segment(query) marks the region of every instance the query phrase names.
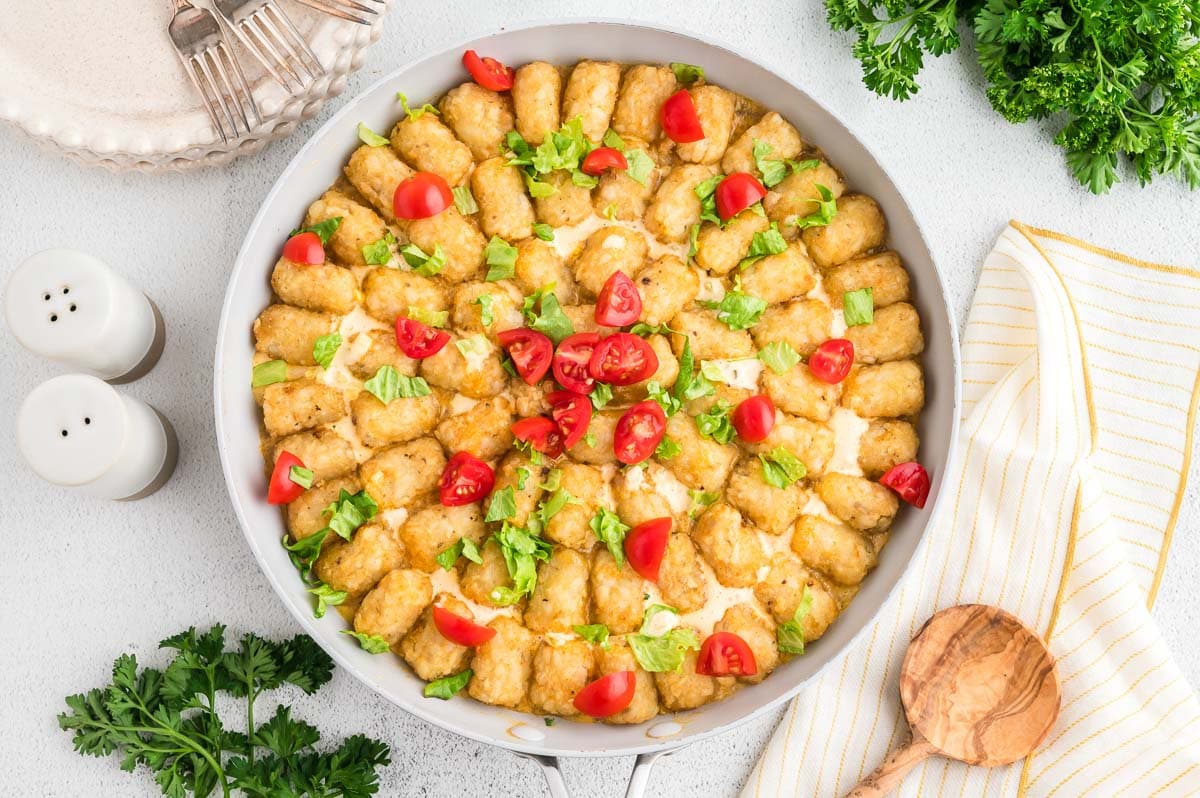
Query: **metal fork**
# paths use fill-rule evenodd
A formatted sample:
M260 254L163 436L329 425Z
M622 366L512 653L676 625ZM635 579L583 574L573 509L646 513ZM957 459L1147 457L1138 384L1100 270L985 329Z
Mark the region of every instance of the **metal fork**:
M347 20L366 25L372 24L375 18L379 13L379 9L365 3L383 4L384 0L365 0L361 3L356 0L296 0L301 3L322 12Z
M306 80L313 81L325 74L325 70L295 26L273 0L215 0L215 6L223 18L245 46L259 61L271 76L290 93L303 88ZM296 82L295 90L290 81Z
M225 39L216 17L209 10L196 8L187 0L169 0L174 13L168 31L186 72L201 95L214 126L225 143L248 134L262 123L262 118L239 63Z

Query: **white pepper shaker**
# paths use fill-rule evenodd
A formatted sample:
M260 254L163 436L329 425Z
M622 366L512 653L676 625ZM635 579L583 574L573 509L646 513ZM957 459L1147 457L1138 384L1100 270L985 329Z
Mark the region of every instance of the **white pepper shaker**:
M50 249L34 255L22 263L10 277L5 294L5 319L16 338L29 350L73 370L86 372L117 385L141 377L155 365L165 344L165 327L156 306L141 292L97 257L70 249Z
M17 416L17 443L23 457L37 474L49 482L105 499L132 500L146 497L166 483L176 465L178 450L176 436L168 421L151 406L124 394L98 378L89 375L72 374L55 377L37 386L25 399Z

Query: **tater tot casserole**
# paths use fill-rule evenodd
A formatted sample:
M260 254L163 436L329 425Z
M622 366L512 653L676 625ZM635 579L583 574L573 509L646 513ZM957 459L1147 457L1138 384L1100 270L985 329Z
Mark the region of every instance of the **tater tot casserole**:
M283 542L320 615L335 607L367 655L396 656L441 700L463 692L478 701L546 716L627 724L717 701L766 677L834 624L882 555L901 503L924 507L930 478L918 463L917 420L925 403L922 328L903 261L887 247L887 223L876 200L857 192L803 135L803 125L706 80L701 64L531 63L511 68L469 50L462 59L470 78L438 99L397 97L397 124L381 134L359 125L360 141L336 183L312 202L270 273L274 300L255 320L254 395L262 410L262 448L270 478L267 500L283 508L288 532Z

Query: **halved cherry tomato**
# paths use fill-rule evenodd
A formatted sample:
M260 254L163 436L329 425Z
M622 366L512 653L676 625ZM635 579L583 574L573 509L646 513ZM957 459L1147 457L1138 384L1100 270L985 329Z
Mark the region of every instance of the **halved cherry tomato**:
M283 257L293 262L311 265L319 265L325 263L325 253L323 244L319 236L312 232L300 232L290 237L285 243L282 253Z
M854 345L849 339L831 339L821 344L810 357L808 363L810 371L819 379L830 384L840 383L849 373L854 361Z
M694 101L686 89L680 89L665 101L660 112L660 120L664 133L676 143L687 143L704 139L704 134Z
M634 464L643 461L652 455L665 434L666 416L659 404L652 400L645 400L630 407L619 419L614 430L614 454L621 463Z
M439 175L428 172L419 172L399 183L394 193L393 202L394 215L399 219L410 220L432 217L442 212L453 203L453 196L450 188L445 179Z
M592 417L592 405L588 396L570 391L562 390L549 393L546 398L551 407L551 415L563 437L563 447L570 448L585 436Z
M577 333L567 337L560 342L554 356L552 368L555 379L563 387L576 393L587 394L593 389L595 380L589 373L588 366L596 347L601 341L598 333Z
M565 447L563 434L554 420L541 416L535 416L517 421L511 427L511 431L516 439L530 444L533 449L555 459L562 454Z
M518 328L500 332L497 337L500 344L506 349L522 379L529 385L534 385L543 379L550 367L553 354L553 344L547 336L537 331L526 328Z
M499 92L511 89L514 82L515 70L490 57L480 57L475 50L467 50L463 56L462 62L476 83L489 90Z
M745 441L753 443L766 439L774 427L776 408L771 399L765 395L756 395L748 398L737 405L732 414L732 423L740 438Z
M925 468L916 462L906 462L895 466L888 470L880 479L880 483L892 489L906 502L920 509L925 506L930 489L930 478Z
M473 647L483 644L496 635L496 630L487 626L476 624L471 620L458 615L438 606L433 606L432 611L432 618L437 629L447 640L462 646Z
M306 489L292 480L290 473L292 467L305 467L302 461L292 453L283 450L276 460L269 482L267 500L271 505L286 504L292 502L304 493Z
M622 271L615 271L607 280L599 293L595 309L595 321L602 326L619 327L635 324L641 314L643 305L641 296L631 278Z
M443 506L461 506L480 500L491 492L495 481L494 472L490 466L467 452L461 451L452 456L444 469L439 485L440 501Z
M635 694L636 680L634 670L615 672L599 678L586 685L578 692L573 700L574 707L586 715L597 718L603 718L616 714L629 706Z
M601 340L594 350L588 365L589 374L596 380L618 386L630 385L647 379L658 370L659 363L656 353L646 340L634 334L619 331Z
M757 664L753 653L748 644L739 636L732 632L714 632L702 643L695 667L696 674L711 676L751 676L757 673Z
M624 154L615 148L609 147L599 147L586 155L580 167L581 172L593 176L599 176L609 169L623 171L628 169L628 163Z
M429 326L421 322L407 318L398 318L395 327L397 345L406 356L416 359L422 359L432 356L441 350L450 339L449 333Z
M627 535L624 541L624 551L629 562L634 571L644 578L653 582L658 582L660 568L669 540L672 523L671 517L663 517L649 520L635 526Z
M725 177L718 185L715 191L716 206L721 220L728 220L763 199L767 193L766 189L753 175L743 172L735 172Z

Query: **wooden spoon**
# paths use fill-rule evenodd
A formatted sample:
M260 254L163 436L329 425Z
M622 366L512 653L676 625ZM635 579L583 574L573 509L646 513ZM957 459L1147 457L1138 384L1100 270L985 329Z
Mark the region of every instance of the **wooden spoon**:
M935 754L986 767L1008 764L1028 755L1042 742L1057 719L1061 703L1061 688L1054 658L1038 636L1007 611L986 605L962 605L946 609L931 617L909 645L900 674L900 695L911 729L911 741L891 754L878 769L866 777L845 798L880 798L892 790L913 767Z

